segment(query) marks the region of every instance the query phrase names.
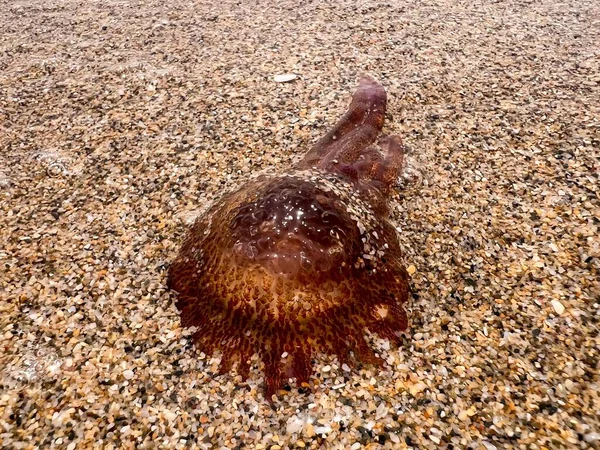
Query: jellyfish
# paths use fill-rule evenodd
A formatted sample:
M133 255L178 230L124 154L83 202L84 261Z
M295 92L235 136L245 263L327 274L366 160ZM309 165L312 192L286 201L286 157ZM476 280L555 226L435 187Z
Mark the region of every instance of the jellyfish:
M313 370L311 360L319 353L336 356L340 362L352 366L356 363L382 365L382 361L366 341L366 329L397 345L408 323L403 304L407 302L409 285L396 228L390 220L388 202L402 168L405 149L400 136L381 134L386 112L386 91L372 78L363 78L353 96L348 111L292 168L270 176L258 176L216 201L190 228L177 257L169 268L167 284L175 293L183 327L194 327L193 338L197 347L206 354L221 353L220 374L235 369L246 380L250 375L250 360L256 353L263 364L266 399L271 402L276 392L292 378L300 385L308 382Z

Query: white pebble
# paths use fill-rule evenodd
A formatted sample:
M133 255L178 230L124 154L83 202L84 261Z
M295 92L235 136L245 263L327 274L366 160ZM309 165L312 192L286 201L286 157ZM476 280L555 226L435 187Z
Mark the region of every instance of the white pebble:
M292 74L278 74L273 77L274 81L278 83L283 83L292 81L296 79L298 75Z
M330 433L332 430L333 429L329 426L317 426L319 427L314 427L314 430L315 434L320 434L322 435Z
M386 416L387 416L388 412L388 410L385 402L381 402L378 406L376 410L376 414L375 417L377 420L381 419Z
M559 301L557 300L552 300L551 303L552 306L555 311L558 315L562 315L560 314L564 313L565 309L564 305Z
M585 442L591 443L594 442L600 441L600 433L596 432L592 432L585 435L584 438Z
M441 441L440 437L435 435L429 435L429 439L433 441L434 443L439 444Z
M286 432L289 434L296 433L302 430L303 425L304 421L296 416L292 416L288 421L287 423Z
M167 419L169 422L173 422L177 419L178 415L177 412L176 412L169 410L165 410L163 413L163 417Z

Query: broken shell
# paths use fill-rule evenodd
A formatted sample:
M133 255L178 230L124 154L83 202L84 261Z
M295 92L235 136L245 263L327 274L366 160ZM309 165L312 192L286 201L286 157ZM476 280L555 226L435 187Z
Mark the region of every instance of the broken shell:
M273 78L275 82L280 83L284 83L289 82L295 80L298 76L294 74L278 74L280 75L275 75Z

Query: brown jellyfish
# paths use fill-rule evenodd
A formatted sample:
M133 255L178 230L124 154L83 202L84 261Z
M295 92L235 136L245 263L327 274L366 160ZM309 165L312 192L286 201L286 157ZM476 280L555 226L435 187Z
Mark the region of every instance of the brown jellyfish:
M343 362L382 363L365 341L366 328L396 343L400 340L397 333L407 328L407 318L403 306L408 296L408 276L401 262L401 252L395 228L388 219L387 199L402 169L404 149L401 139L394 135L379 136L385 119L386 91L373 79L365 78L360 83L347 112L321 140L289 171L273 176L260 176L220 199L194 223L168 273L168 287L176 292L183 327L197 327L193 336L197 346L208 355L220 349L222 355L220 373L228 372L237 362L237 371L245 380L249 375L249 360L256 352L264 364L266 398L272 402L272 395L291 377L299 384L308 381L312 372L311 357L318 352L335 355Z

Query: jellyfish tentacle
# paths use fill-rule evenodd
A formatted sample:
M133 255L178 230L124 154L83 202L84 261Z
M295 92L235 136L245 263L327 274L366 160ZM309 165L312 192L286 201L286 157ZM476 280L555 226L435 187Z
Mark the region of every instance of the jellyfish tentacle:
M290 356L292 360L291 364L293 376L295 377L298 384L304 383L308 383L312 372L311 361L312 354L310 346L306 347L300 339L299 337L294 343Z
M265 367L265 394L268 401L272 404L272 397L282 386L285 380L284 369L281 359L281 356L283 352L283 344L279 333L275 333L271 338L271 348L263 355L263 360Z
M376 173L375 169L384 162L384 157L381 152L380 149L375 146L371 146L363 150L361 156L353 165L353 167L358 174L358 178L365 180L369 180L373 179Z
M383 367L383 361L381 358L377 357L373 349L367 345L367 343L364 337L360 337L356 339L355 344L356 345L353 349L355 356L355 358L363 364L367 364L379 367Z
M222 375L227 373L231 371L234 362L237 355L237 350L232 346L226 344L222 346L223 350L222 351L222 355L220 364L217 373L218 375Z
M348 110L326 135L322 137L299 163L298 167L317 167L323 170L339 172L353 179L365 179L370 181L385 194L392 188L401 172L404 158L404 148L401 138L396 135L384 135L379 138L378 146L383 152L371 145L376 142L384 124L387 101L386 93L382 86L371 78L363 78L353 96Z
M379 145L384 150L386 155L384 160L378 167L374 177L375 180L382 182L386 190L388 190L392 188L402 171L405 152L405 148L402 139L397 135L387 135L380 138Z
M239 359L237 367L237 372L241 377L243 381L248 379L250 376L250 368L249 359L251 358L252 352L248 349L244 348L240 350Z
M338 121L328 133L320 139L299 163L299 167L312 167L316 166L324 168L323 163L330 164L333 160L343 158L352 162L357 159L363 149L375 142L384 122L387 100L387 96L383 87L372 78L364 77L361 81L358 88L354 94L350 105L347 111Z
M319 167L328 171L335 170L339 164L351 164L358 160L365 149L376 140L379 131L370 125L362 125L351 131L345 135L331 148L330 152L325 155L319 163Z

